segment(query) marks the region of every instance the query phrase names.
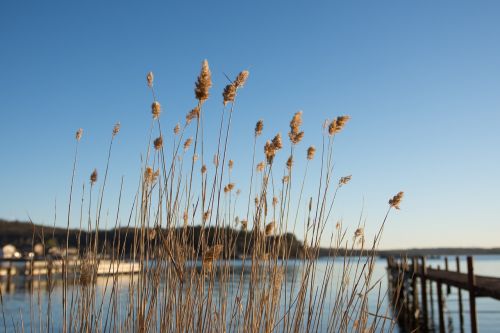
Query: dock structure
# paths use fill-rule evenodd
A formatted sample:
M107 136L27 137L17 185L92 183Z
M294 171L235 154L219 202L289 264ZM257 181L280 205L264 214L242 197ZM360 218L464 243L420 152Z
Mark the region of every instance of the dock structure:
M80 259L69 260L63 259L51 260L9 259L0 259L0 280L5 280L8 286L15 276L31 279L37 277L51 279L57 277L61 277L66 273L80 273L81 267L84 261ZM95 275L111 275L137 273L142 269L140 263L129 261L114 261L106 259L95 260Z
M467 272L460 272L460 259L456 256L456 271L449 270L447 257L444 262L444 270L439 266L434 268L427 265L425 257L415 257L410 260L403 258L396 259L392 257L387 258L388 284L400 327L412 332L425 332L432 331L447 332L445 316L445 295L450 293L452 287L457 288L460 329L464 331L464 309L462 302L462 291L468 292L469 306L470 328L465 330L474 333L478 332L476 297L489 297L500 301L500 278L475 275L474 271L473 258L469 256L467 260ZM437 316L438 327L433 327L435 314L432 288L436 288L438 318Z

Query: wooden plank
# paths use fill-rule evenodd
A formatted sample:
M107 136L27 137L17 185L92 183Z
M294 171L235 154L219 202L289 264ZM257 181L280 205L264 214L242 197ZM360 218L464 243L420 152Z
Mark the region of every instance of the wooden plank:
M441 280L442 284L448 284L453 287L469 290L468 278L468 274L451 271L447 271L439 270L428 267L426 269L426 274L425 279L435 281ZM474 275L474 279L475 281L474 286L476 294L476 297L489 297L500 300L500 278L496 277L490 277L486 276ZM418 277L422 277L422 267L418 267L417 271L413 273Z

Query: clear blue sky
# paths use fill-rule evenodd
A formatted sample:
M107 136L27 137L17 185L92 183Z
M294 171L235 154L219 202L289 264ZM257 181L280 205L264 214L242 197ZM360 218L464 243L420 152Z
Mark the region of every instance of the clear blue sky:
M0 214L1 218L26 220L30 216L35 222L51 224L57 211L57 225L64 225L76 128L84 128L77 178L76 198L94 166L103 172L110 130L116 120L123 125L114 148L106 206L113 217L120 177L125 175L125 207L130 204L137 182L140 154L145 149L151 97L145 85L145 75L150 69L155 73L159 99L165 109L162 122L174 126L194 104L193 84L203 59L208 58L213 74L212 98L207 104L207 127L215 127L221 111L220 91L226 83L223 73L233 76L243 69L251 70L248 84L240 94L235 116L230 156L239 165L249 165L253 126L259 118L265 119L265 138L287 130L290 117L298 110L303 110L306 137L300 147L304 151L309 144L319 145L321 121L345 113L353 118L337 141L336 177L353 174L353 181L342 190L335 215L353 228L363 207L368 234L378 227L387 207L387 199L401 189L406 193L401 211L392 215L383 239L383 248L446 246L500 246L500 152L500 1L394 1L249 1L173 2L73 1L1 1L0 10ZM235 178L244 189L249 167L238 169Z

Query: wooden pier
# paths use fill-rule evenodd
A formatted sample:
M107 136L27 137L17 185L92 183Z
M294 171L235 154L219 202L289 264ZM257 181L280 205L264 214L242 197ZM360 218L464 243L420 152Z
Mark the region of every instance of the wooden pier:
M464 332L464 311L462 301L462 291L468 292L469 298L470 329L466 330L474 333L478 332L476 297L489 297L500 301L500 278L474 275L473 257L467 257L467 271L463 273L460 270L460 259L456 256L456 271L449 270L447 257L444 262L444 270L439 266L433 268L427 265L425 257L413 258L411 260L388 257L387 262L389 289L392 295L400 327L410 332L425 332L432 331L447 332L444 310L445 306L445 294L450 294L452 287L457 288L460 326L460 331ZM438 324L434 329L433 322L429 323L429 317L434 317L433 288L437 288Z
M55 277L62 277L65 272L70 273L79 273L83 262L82 260L67 260L63 259L53 260L39 260L17 259L0 259L0 279L5 279L8 283L16 276L25 278L44 277L50 278ZM113 261L106 259L95 260L96 265L95 272L98 275L109 275L135 273L140 271L140 264L136 262L122 261Z

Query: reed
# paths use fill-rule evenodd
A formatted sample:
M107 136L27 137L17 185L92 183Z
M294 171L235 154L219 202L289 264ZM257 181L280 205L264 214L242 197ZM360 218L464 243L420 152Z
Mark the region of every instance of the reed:
M387 213L371 246L367 246L363 224L350 229L338 222L331 235L326 234L327 226L335 224L331 216L337 193L351 180L351 176L335 177L333 160L334 138L345 128L350 116L339 116L323 125L321 148L310 146L297 155L303 137L303 111L295 113L290 122L289 143L284 142L280 132L263 142L264 123L261 119L248 132L254 138L252 165L242 165L229 158L231 147L231 122L237 100L249 78L249 71L243 71L223 89L220 128L208 130L214 134L207 140L203 133L204 102L209 98L212 81L209 65L205 59L195 85L194 94L198 104L186 115L184 125L177 123L171 133L162 131L160 121L162 108L156 97L153 72L147 73L146 80L153 97L151 107L152 121L147 140L148 145L133 205L129 208L127 226L120 230L121 190L114 223L116 230L111 239L99 237L102 226L101 212L113 143L120 131L120 122L113 127L103 182L99 184L96 169L90 175L90 188L86 194L84 184L80 210L81 222L86 208L87 231L80 223L80 232L85 232L85 240L79 241L78 269L63 275L63 316L60 326L63 331L98 332L300 332L312 331L358 332L393 331L393 313L379 314L386 292L372 276L375 256L389 212L400 207L403 191L390 199ZM318 264L321 246L326 240L330 249L322 279L318 279ZM81 128L76 135L77 142L72 173L67 225L69 229L76 161L82 133ZM137 273L111 274L127 262L137 263L140 268ZM250 173L249 181L234 180L234 168L245 167ZM248 193L246 212L241 212L237 203L241 191ZM279 165L276 158L288 144L290 151L284 165ZM299 245L290 238L290 233L304 229L304 239ZM40 317L39 330L52 330L54 323ZM106 278L97 278L104 261L110 265ZM301 178L293 172L299 162L307 166ZM308 165L317 162L320 173L308 175ZM312 193L305 193L304 183L319 183ZM210 165L204 160L206 152L214 152L214 164ZM377 305L375 312L368 308L369 297L375 297ZM92 205L93 188L99 186L97 205ZM60 310L48 307L47 317ZM263 147L263 156L259 154L258 146ZM302 198L306 198L306 207L302 207ZM64 259L67 268L70 260Z

